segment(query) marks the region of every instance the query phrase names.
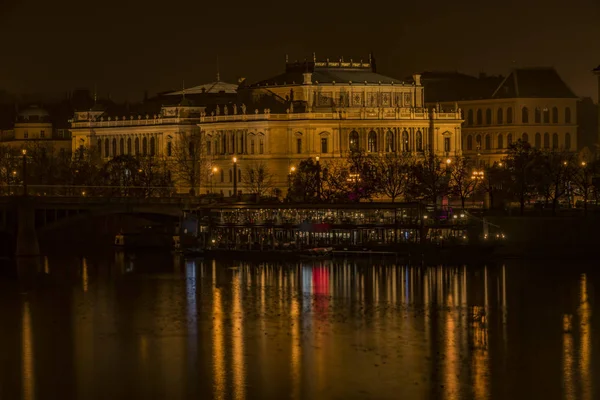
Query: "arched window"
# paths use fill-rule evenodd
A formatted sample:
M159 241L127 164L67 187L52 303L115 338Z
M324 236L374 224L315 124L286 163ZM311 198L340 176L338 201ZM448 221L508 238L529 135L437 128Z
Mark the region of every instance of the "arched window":
M571 137L570 133L566 133L565 136L565 150L570 150L571 148Z
M541 148L541 135L538 131L535 135L535 148Z
M221 154L226 154L227 150L227 139L225 134L222 134L221 139L222 144L221 147Z
M125 151L124 140L122 137L119 142L119 154L121 155L125 154Z
M321 140L321 153L325 154L328 153L328 138L326 137L322 137Z
M302 138L297 138L296 141L296 153L298 154L302 154Z
M264 139L261 137L259 140L259 154L264 154Z
M552 139L552 148L554 149L558 149L559 145L559 138L557 133L554 133Z
M411 151L410 150L409 141L409 135L407 131L405 129L402 133L402 151L405 152Z
M541 123L541 111L537 106L535 109L535 123Z
M482 111L483 110L479 109L477 111L477 125L481 125L483 124Z
M527 133L523 133L522 137L522 141L525 143L528 143L528 135Z
M142 152L143 156L146 156L148 153L148 142L146 137L145 136L142 140Z
M255 141L253 137L250 141L250 152L252 155L255 154Z
M219 149L218 144L219 146L219 142L216 138L214 141L214 145L213 149L214 155L217 155L219 153Z
M485 137L485 148L486 150L490 150L491 148L491 138L489 134L488 133Z
M474 122L473 115L473 111L474 110L470 109L467 114L467 124L471 126L473 125L473 120Z
M359 136L358 132L354 131L351 131L349 135L349 150L352 151L358 151L359 149Z
M550 110L548 108L544 108L543 113L543 122L546 124L550 123Z
M504 144L503 135L501 134L499 134L497 138L497 147L498 149L502 149L504 148Z
M482 143L482 139L481 135L478 134L476 137L476 149L479 150L481 149Z
M473 139L471 135L469 135L467 136L467 140L466 147L469 152L470 151L473 149Z
M224 182L224 170L221 169L220 172L220 181L223 182Z
M395 151L394 144L394 135L392 131L388 130L386 133L386 152L393 152Z
M127 141L127 154L130 155L132 154L132 142L131 138L128 138ZM170 142L169 143L170 145Z
M156 147L155 138L153 137L151 137L150 142L150 156L155 156L156 151ZM207 147L208 149L210 155L210 146ZM209 144L210 144L210 142L206 143Z
M112 155L113 157L117 156L117 142L116 138L113 138L112 141Z
M523 107L522 110L522 123L527 124L525 123L529 123L529 112L527 107Z
M497 124L503 124L503 109L501 108L500 107L497 111Z
M550 146L550 137L548 132L544 133L544 148L549 148Z
M135 155L139 155L140 153L140 142L139 137L136 137L135 140Z
M100 157L102 157L102 139L98 139L97 142L97 150L100 154Z
M105 139L104 153L104 157L109 157L110 155L109 151L110 149L110 145L108 137L107 139Z
M571 111L569 107L566 107L565 110L565 123L569 124L570 122L571 124Z
M372 131L370 131L368 137L368 151L371 152L377 152L377 136L376 132Z
M513 141L512 133L509 133L507 136L507 146L510 147L512 145Z
M418 152L422 152L423 150L423 136L421 131L419 129L416 133L416 149Z
M492 123L492 110L488 108L487 110L486 108L486 123L487 125L491 125Z
M239 153L243 154L245 153L245 149L244 145L245 145L244 141L244 137L245 137L244 133L240 133L240 144Z
M553 107L552 110L552 123L557 124L559 121L558 113L558 109L557 107Z
M512 124L513 122L513 111L512 107L508 107L507 110L506 115L506 119L508 124Z
M195 144L194 142L190 142L188 146L188 151L189 157L193 158L195 155Z

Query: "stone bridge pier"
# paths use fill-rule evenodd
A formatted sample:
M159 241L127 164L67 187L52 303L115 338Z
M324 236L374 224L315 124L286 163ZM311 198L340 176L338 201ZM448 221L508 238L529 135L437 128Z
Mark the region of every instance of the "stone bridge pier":
M18 257L32 257L39 256L40 252L39 244L35 221L35 207L31 198L24 197L17 205L17 225L16 244L15 255Z

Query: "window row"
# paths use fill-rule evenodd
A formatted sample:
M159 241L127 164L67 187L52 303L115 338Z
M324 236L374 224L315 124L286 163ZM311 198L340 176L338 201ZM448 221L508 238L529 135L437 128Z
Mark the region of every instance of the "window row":
M367 137L367 152L394 152L398 151L407 152L411 152L411 145L408 131L402 131L400 138L400 145L398 148L397 146L394 132L388 130L385 134L383 146L378 141L378 134L374 131L370 131ZM360 148L359 139L360 137L358 132L352 131L349 135L349 151L358 151ZM423 150L423 134L419 129L415 134L415 151L422 152Z
M538 106L533 111L533 118L530 118L530 111L528 107L521 108L521 123L526 124L531 122L548 124L550 123L559 124L559 108L554 106L551 110L547 108L540 109ZM492 109L488 108L485 111L485 125L490 125L513 124L513 110L511 106L506 109L506 122L505 119L505 113L503 108L499 108L496 112L496 117L494 122ZM484 125L484 113L482 109L477 109L475 113L472 109L467 112L466 124L469 126L480 125ZM567 107L564 110L563 119L564 123L568 124L572 122L571 108Z
M466 139L466 151L479 150L492 150L492 136L489 134L484 135L482 143L482 135L479 134L474 137L472 135L468 135ZM535 134L534 145L537 148L551 148L556 149L560 148L559 137L558 133L552 133L552 142L549 133L544 133L543 138L543 147L542 144L542 136L539 132ZM571 137L570 133L565 133L564 142L562 147L566 150L572 150ZM504 135L500 134L497 137L496 146L495 148L500 150L505 149L504 139ZM513 134L509 132L506 136L506 149L513 143ZM526 132L515 139L520 139L524 142L529 142L529 136Z
M156 140L152 136L149 141L146 137L141 139L137 136L135 139L129 138L125 139L121 138L117 141L116 137L111 140L107 138L103 140L99 138L97 144L101 157L115 157L119 155L134 155L138 156L140 155L145 156L149 155L153 157L156 153Z
M236 140L236 135L222 135L220 138L213 141L209 140L206 143L206 151L207 155L243 154L264 154L265 150L264 143L264 137L258 137L258 146L256 146L256 139L252 137L249 141L249 147L244 135L239 135Z

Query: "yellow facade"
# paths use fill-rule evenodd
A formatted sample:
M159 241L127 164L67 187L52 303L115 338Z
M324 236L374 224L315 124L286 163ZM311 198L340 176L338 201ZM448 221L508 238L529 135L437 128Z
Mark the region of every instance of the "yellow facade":
M577 98L556 98L522 99L509 99L479 100L458 102L463 110L463 149L464 155L477 160L479 164L491 165L505 157L509 144L520 139L529 143L533 146L542 149L554 149L562 151L576 151L578 147L577 140Z

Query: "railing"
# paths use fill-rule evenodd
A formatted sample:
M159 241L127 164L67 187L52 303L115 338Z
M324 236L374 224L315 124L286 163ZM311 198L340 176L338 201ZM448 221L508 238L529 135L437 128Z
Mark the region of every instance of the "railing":
M201 116L199 119L200 123L228 122L239 121L276 120L297 120L306 119L310 120L331 119L335 120L346 119L367 119L418 120L425 120L431 118L437 120L451 120L456 119L461 120L462 118L459 112L453 112L439 113L435 111L430 112L423 109L401 108L361 108L359 109L344 109L337 112L315 112L299 113L273 114L268 111L263 113L208 116Z
M198 198L177 191L171 187L158 187L150 186L146 187L134 186L82 186L60 185L28 185L26 190L28 196L36 197L55 198L80 198L84 199L95 198L103 198L107 199L120 198L161 201L165 199L174 199L173 202L191 200L199 202ZM0 197L7 197L22 196L25 192L23 185L6 185L0 187Z
M178 124L197 124L201 118L188 118L170 117L168 118L157 118L135 119L123 119L92 121L78 121L71 124L72 128L87 128L110 127L146 126L153 125Z

